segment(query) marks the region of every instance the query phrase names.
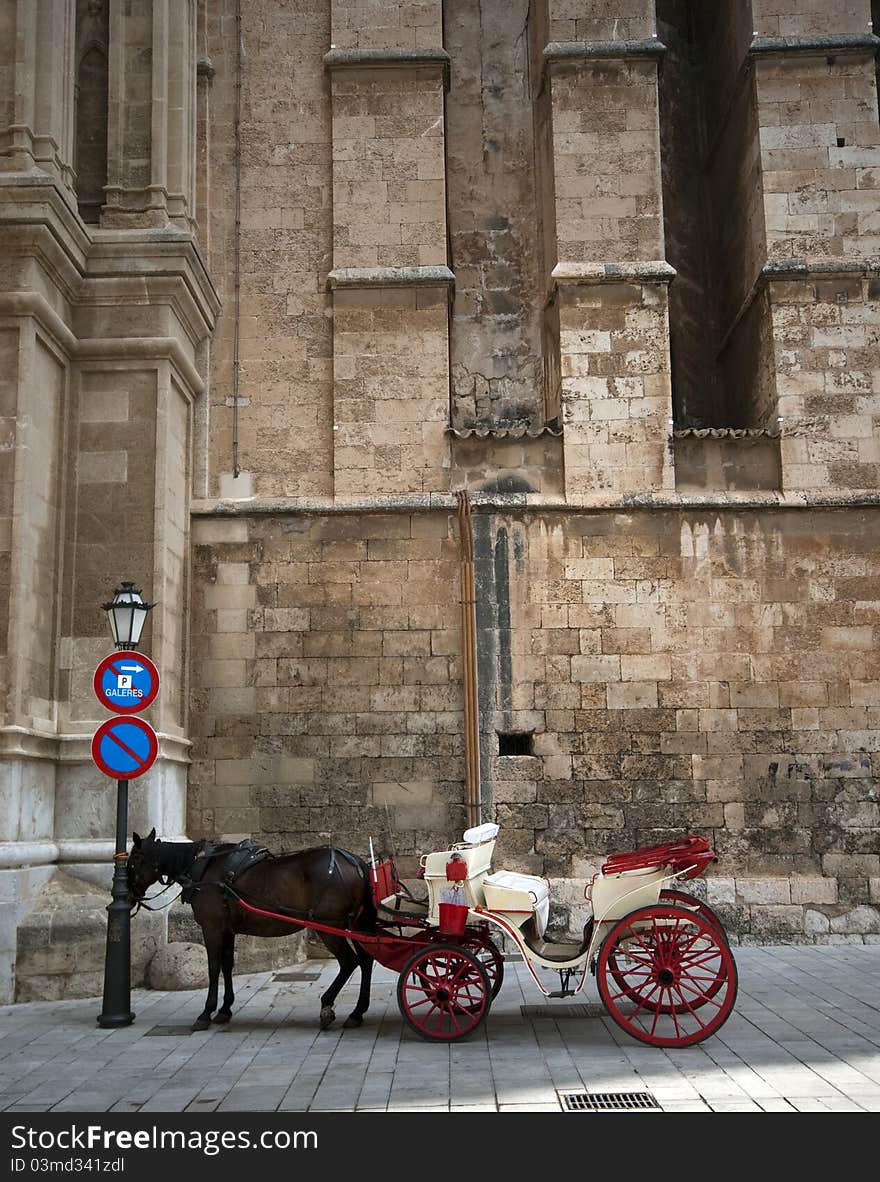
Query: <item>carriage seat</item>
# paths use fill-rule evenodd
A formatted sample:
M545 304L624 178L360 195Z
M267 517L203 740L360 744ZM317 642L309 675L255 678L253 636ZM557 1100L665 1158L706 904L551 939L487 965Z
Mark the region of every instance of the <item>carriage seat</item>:
M508 915L509 920L521 927L533 914L537 937L543 937L549 918L549 885L544 878L507 871L498 871L483 878L483 889L487 909L500 912L513 913Z

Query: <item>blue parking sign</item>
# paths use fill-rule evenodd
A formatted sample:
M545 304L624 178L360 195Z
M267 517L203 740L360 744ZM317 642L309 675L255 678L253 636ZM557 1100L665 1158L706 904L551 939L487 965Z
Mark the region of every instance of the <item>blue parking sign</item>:
M93 681L95 693L100 703L108 709L118 714L128 714L142 711L152 703L158 694L160 682L158 670L150 659L134 651L123 650L106 657L96 669Z

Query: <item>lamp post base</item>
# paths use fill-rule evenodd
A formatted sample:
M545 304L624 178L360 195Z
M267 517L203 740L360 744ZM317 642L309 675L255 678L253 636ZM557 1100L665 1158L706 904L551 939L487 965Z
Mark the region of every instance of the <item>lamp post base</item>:
M126 1026L133 1023L136 1016L132 1011L127 1014L115 1015L110 1015L100 1014L97 1019L97 1024L103 1028L113 1028Z

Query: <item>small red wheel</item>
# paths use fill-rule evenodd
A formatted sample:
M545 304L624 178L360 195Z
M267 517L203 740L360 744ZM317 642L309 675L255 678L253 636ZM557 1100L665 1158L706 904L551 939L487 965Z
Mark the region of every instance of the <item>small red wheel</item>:
M639 909L615 923L608 934L599 953L596 970L599 992L606 1009L617 1024L635 1038L652 1046L683 1047L700 1042L717 1032L731 1013L737 994L737 970L729 945L713 924L696 911L673 905L660 904Z
M489 935L481 931L468 929L456 944L474 954L485 970L489 980L492 1000L496 998L502 986L504 974L504 965L502 953ZM448 937L443 935L438 928L430 928L431 939L440 942L448 941Z
M485 1020L491 1005L491 989L486 971L473 952L452 944L420 946L403 968L398 981L397 995L400 1011L407 1022L421 1037L433 1041L454 1041L470 1035Z

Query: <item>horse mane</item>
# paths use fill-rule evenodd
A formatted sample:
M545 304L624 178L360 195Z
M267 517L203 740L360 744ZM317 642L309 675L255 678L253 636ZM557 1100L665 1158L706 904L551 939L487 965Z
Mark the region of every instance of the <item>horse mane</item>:
M158 855L158 866L160 874L173 879L189 868L195 860L200 848L205 846L205 842L166 842L156 839L155 845Z

